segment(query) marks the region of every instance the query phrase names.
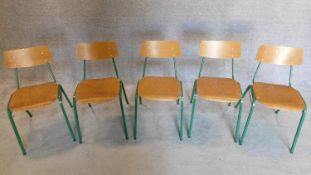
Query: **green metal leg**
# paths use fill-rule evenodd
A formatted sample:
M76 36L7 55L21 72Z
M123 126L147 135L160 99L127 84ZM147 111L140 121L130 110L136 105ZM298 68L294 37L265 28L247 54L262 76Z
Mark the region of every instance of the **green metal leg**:
M250 121L255 107L256 105L256 101L254 98L254 102L253 100L252 105L247 119L243 132L242 136L239 143L241 144L239 145L242 145L246 134L247 130L249 126Z
M191 100L190 98L190 103L194 102L193 101L193 98L195 93L196 87L196 81L198 80L195 80L192 91Z
M192 102L192 109L190 123L188 134L188 138L191 138L192 130L193 121L195 113L196 99L196 95L193 95Z
M8 117L11 123L12 127L17 139L18 143L23 155L26 155L26 151L25 149L22 141L16 126L12 116L12 113L8 107L7 110Z
M121 85L124 96L127 104L129 104L128 97L127 96L123 82L121 80Z
M136 91L135 100L135 107L134 122L134 132L133 130L134 136L135 141L137 137L137 124L138 120L137 122L138 108L138 95Z
M226 104L229 106L231 106L231 103Z
M64 108L63 103L61 99L59 99L59 103L65 119L66 121L67 126L69 130L71 136L74 142L76 140L71 126L67 116L66 112Z
M242 113L243 105L243 101L241 101L239 105L239 110L236 126L235 133L235 137L234 140L236 144L237 142L239 137L240 123Z
M126 123L124 111L122 99L122 91L120 90L119 98L121 111L122 115L122 123L125 136L126 140L128 140L128 135ZM122 87L122 84L121 85Z
M247 87L247 88L243 93L241 98L235 106L236 109L240 104L241 102L244 98L247 93L251 88L252 86L251 85Z
M139 96L139 103L142 104L142 98L143 97Z
M305 117L307 110L308 109L304 109L302 112L302 115L297 129L292 145L290 151L290 153L294 153L297 142L300 134L301 130Z
M241 101L240 99L235 106L236 109L240 104L240 100Z
M31 119L32 117L32 113L28 110L26 110L26 112Z
M278 114L280 110L274 110L275 114Z
M181 142L183 139L183 132L184 124L183 113L184 103L183 105L184 101L182 96L179 101L180 101L180 135L179 133Z
M77 110L77 106L75 96L73 99L73 107L75 119L77 130L79 141L80 145L82 142L82 137L80 127L78 116Z
M59 85L62 93L62 95L63 93L67 101L71 108L74 106L72 104L66 93L61 85Z

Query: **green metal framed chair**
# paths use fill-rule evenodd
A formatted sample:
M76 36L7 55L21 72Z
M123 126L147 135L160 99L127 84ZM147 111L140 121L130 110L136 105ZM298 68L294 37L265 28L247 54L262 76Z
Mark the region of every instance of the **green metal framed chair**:
M191 100L192 106L191 116L189 129L188 134L189 139L192 133L192 129L195 112L197 97L199 97L205 100L217 102L223 102L227 103L230 107L231 103L238 102L241 97L242 93L240 83L235 80L234 71L234 59L240 58L241 53L240 44L239 42L227 41L201 41L198 56L202 57L201 62L198 78L195 80L192 92ZM205 59L205 58L218 59L231 59L232 67L232 78L205 77L201 76ZM239 130L239 125L242 112L242 104L239 109L238 117L235 132L234 139L237 143Z
M300 120L298 126L292 145L290 149L290 153L294 153L295 148L297 143L307 110L307 105L304 100L299 91L292 87L291 83L293 66L301 65L303 61L303 49L299 48L295 48L279 46L266 45L262 45L258 50L256 58L259 62L253 77L253 84L248 86L244 92L239 102L236 106L242 106L243 99L248 91L250 91L251 99L252 99L250 111L240 140L240 145L242 145L248 128L250 123L251 118L255 108L257 101L269 108L273 109L276 114L281 110L290 111L302 111L302 115ZM262 63L280 65L287 65L290 67L289 74L289 81L288 85L271 84L271 83L256 82L255 79L260 67Z
M52 70L50 63L52 59L52 54L48 47L49 46L37 46L35 47L5 51L4 54L4 63L6 67L14 69L16 78L17 88L11 95L10 99L7 106L7 113L14 132L23 155L26 155L26 151L13 118L13 112L17 112L24 111L32 118L32 113L28 110L40 108L49 105L58 100L66 122L68 128L73 141L75 141L75 137L66 113L63 103L63 94L69 104L72 108L72 105L62 86L57 82ZM37 85L21 87L19 76L19 68L22 68L38 66L43 64L47 65L50 74L54 82L49 82Z
M82 143L82 138L77 109L77 101L81 104L88 104L90 108L92 103L100 103L109 101L113 100L117 97L119 97L119 100L122 117L122 125L126 140L128 140L128 135L123 104L122 97L123 93L127 104L129 104L128 100L122 80L120 80L115 60L116 57L118 57L118 51L117 46L115 42L93 42L91 43L81 43L77 44L76 51L76 55L78 59L83 61L83 80L77 86L74 94L73 101L74 113L77 127L77 131L79 139L79 143ZM87 61L109 60L110 58L113 64L116 75L116 77L108 77L97 79L87 79L86 68Z
M145 58L144 63L142 79L138 81L136 90L135 99L134 129L134 139L138 138L137 137L137 133L138 111L138 97L142 105L142 98L147 100L160 101L176 101L180 106L180 123L179 134L180 140L183 140L183 107L184 103L182 86L182 82L178 80L177 74L176 59L181 56L181 50L180 45L178 41L167 41L164 40L160 41L146 41L142 42L141 46L140 55ZM145 72L148 59L167 59L172 58L174 63L174 67L175 77L163 77L149 76L145 76Z

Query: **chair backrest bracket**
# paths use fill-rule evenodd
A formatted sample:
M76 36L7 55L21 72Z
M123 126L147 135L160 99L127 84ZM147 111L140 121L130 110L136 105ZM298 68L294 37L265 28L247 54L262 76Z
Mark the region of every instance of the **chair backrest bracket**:
M119 76L117 68L114 57L112 59L114 68L117 78L119 78Z
M16 80L16 84L18 89L20 88L19 73L18 68L15 68L14 71Z
M290 65L289 79L289 86L291 87L292 73L293 69L293 65Z
M142 77L146 76L145 75L146 68L147 62L147 57L145 57L144 62L143 72Z
M47 63L49 72L54 82L58 82L57 81L54 74L51 66L50 63Z

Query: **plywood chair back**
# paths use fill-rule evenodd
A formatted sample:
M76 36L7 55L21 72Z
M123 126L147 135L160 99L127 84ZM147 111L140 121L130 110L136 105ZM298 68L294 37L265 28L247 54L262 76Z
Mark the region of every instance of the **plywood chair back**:
M263 45L259 48L256 56L256 60L260 62L259 63L256 69L255 73L253 77L253 84L255 81L255 79L262 62L265 63L269 64L284 65L288 65L290 66L289 77L289 86L291 86L291 83L293 66L302 64L303 62L303 49L301 48L296 48L280 46L275 46L266 44L264 45Z
M52 59L52 54L49 49L48 46L35 46L35 47L19 49L6 51L3 53L4 59L4 65L9 68L18 68L31 67L43 64L49 63Z
M92 42L90 43L81 43L77 44L76 49L76 55L78 59L83 60L101 60L115 58L119 56L117 46L115 42Z
M213 58L224 59L240 58L241 54L241 51L240 42L230 41L201 41L198 54L201 57Z
M256 59L261 62L268 63L268 64L287 65L299 65L303 63L303 49L301 48L296 48L280 46L275 46L269 45L265 44L267 45L262 45L259 49L257 53Z
M143 41L141 44L140 56L145 58L142 77L144 77L147 63L147 59L150 58L169 59L169 58L173 59L174 63L174 66L175 78L177 78L177 71L176 62L176 58L180 57L182 53L181 51L181 47L179 41L167 40L151 40L147 41Z
M153 41L143 41L141 45L140 55L143 57L148 58L175 58L180 57L182 53L181 50L180 44L178 41L160 40L155 40Z
M232 69L232 79L235 79L234 70L234 59L239 58L240 58L241 54L241 49L240 42L232 41L214 41L202 40L200 44L198 54L201 58L202 56L201 62L200 69L198 77L201 77L201 75L203 68L205 58L220 59L231 59Z
M19 73L18 68L32 67L44 64L47 64L49 72L55 83L56 79L51 67L50 63L52 59L52 54L48 47L49 46L36 46L34 47L27 48L12 50L6 51L5 50L3 54L4 56L4 65L9 68L14 68L17 86L17 88L20 88Z
M82 60L83 60L83 79L86 80L87 73L86 70L86 61L101 60L113 59L112 60L113 64L117 79L118 78L119 78L118 72L115 60L115 58L119 55L117 45L115 42L107 41L95 41L97 42L83 43L78 43L76 46L76 55L77 59Z

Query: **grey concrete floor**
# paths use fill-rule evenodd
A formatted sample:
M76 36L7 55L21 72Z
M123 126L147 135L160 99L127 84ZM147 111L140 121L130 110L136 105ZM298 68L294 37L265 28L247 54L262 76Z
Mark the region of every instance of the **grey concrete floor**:
M289 150L300 116L298 112L281 112L277 115L270 110L259 104L256 109L244 145L240 146L233 142L233 132L237 116L237 110L224 104L202 101L198 100L197 113L194 123L192 139L188 139L185 132L184 141L180 141L178 135L179 107L174 103L164 103L143 101L143 105L139 105L139 119L138 140L133 140L132 133L134 108L133 103L134 86L127 86L127 90L131 104L125 106L127 123L130 139L126 141L122 132L118 100L104 104L94 105L92 109L86 106L79 106L80 120L84 141L81 145L76 142L72 142L61 112L57 103L47 108L32 111L34 116L31 120L25 113L15 113L14 117L28 153L25 157L21 155L17 142L4 109L5 104L11 91L8 87L1 89L5 92L1 102L0 137L0 174L22 174L26 175L43 174L76 174L85 174L146 175L161 174L165 175L180 174L242 174L309 174L311 170L311 132L309 114L307 117L294 155L290 154ZM188 128L191 107L189 100L191 90L190 86L186 86L185 95L185 124L184 129ZM242 120L242 129L250 106L246 99ZM71 109L66 106L72 125L75 126ZM70 84L64 88L70 92L74 92Z

